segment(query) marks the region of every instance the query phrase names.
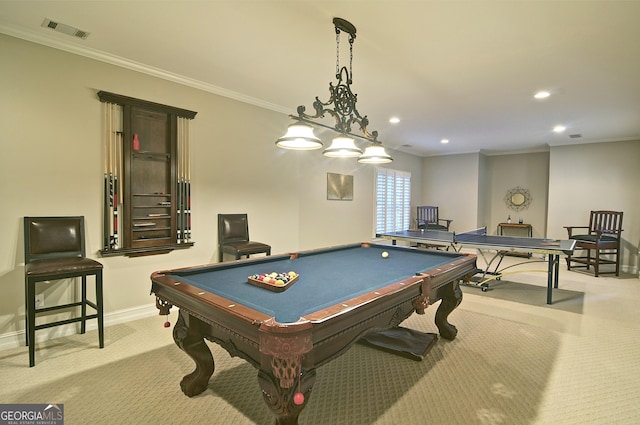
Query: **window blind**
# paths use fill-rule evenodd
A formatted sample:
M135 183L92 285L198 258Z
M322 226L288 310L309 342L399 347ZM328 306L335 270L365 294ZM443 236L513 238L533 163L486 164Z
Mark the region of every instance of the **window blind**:
M377 168L376 175L376 233L381 233L405 230L409 229L410 225L411 185L411 174L407 172L383 168Z

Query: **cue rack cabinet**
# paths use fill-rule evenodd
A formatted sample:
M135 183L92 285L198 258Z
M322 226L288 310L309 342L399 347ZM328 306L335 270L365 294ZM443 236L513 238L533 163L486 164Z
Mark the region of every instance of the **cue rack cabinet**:
M196 116L195 112L111 93L100 91L97 96L104 105L104 170L104 237L103 248L100 252L102 256L113 256L117 255L140 256L165 253L193 246L191 238L189 135L188 124Z

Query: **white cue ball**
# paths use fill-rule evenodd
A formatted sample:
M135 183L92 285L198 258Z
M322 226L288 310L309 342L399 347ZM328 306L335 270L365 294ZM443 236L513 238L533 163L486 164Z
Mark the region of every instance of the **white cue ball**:
M383 259L384 257L385 259L388 258L389 254L388 252L384 251L383 251L381 255Z

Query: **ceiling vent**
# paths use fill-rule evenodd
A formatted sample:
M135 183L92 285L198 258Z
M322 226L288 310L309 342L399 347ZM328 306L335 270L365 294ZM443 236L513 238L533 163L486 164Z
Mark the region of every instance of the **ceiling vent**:
M569 137L574 139L579 138L583 137L582 136L581 134L570 134Z
M47 18L45 18L41 26L68 35L79 38L84 40L88 37L90 33L81 30L71 26L53 21Z

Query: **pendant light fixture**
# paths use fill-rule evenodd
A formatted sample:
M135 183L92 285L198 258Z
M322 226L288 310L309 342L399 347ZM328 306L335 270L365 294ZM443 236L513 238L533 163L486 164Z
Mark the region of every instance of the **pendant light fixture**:
M322 141L313 134L313 129L310 125L299 122L289 125L287 132L284 136L278 139L276 145L281 148L295 150L313 150L321 148L323 145Z
M334 138L330 147L326 149L323 153L324 156L331 157L342 158L357 157L362 154L362 150L355 145L355 139L345 136L339 136Z
M358 157L358 162L368 164L376 164L387 163L393 160L386 152L381 142L377 140L378 132L366 129L369 123L367 116L361 116L356 107L357 97L351 90L352 79L353 45L356 35L356 28L349 22L340 18L333 18L336 36L336 72L337 84L329 83L330 99L323 103L317 96L313 104L315 115L309 115L305 113L306 109L304 105L300 105L297 109L298 115L289 116L297 122L290 125L286 134L275 142L277 146L284 149L305 150L320 149L323 145L322 141L313 134L313 127L317 126L331 129L339 134L332 142L331 146L322 152L326 157ZM349 33L350 57L349 69L345 66L340 69L339 58L340 36L341 32ZM326 113L335 119L335 126L331 127L315 120L324 118ZM355 139L363 140L366 145L364 153L355 143ZM362 135L352 133L351 125L358 125Z

